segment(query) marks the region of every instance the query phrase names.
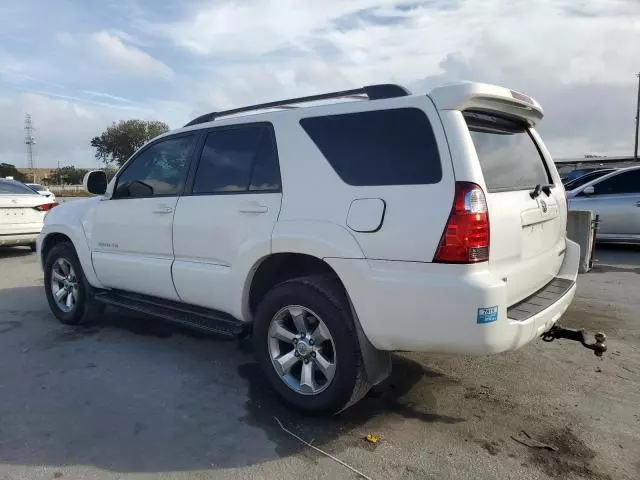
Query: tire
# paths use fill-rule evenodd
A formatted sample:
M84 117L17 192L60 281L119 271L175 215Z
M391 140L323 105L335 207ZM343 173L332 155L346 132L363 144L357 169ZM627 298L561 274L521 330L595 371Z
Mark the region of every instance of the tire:
M69 325L78 325L87 322L103 312L104 306L93 300L93 292L84 275L82 267L72 244L64 241L54 246L49 253L45 261L44 274L45 294L52 312L61 323ZM61 306L59 302L54 296L54 290L60 290L64 284L53 280L54 270L59 274L66 273L62 267L65 263L70 265L73 281L69 280L68 288L73 291L73 304L70 308L68 304ZM69 296L63 296L63 300Z
M31 251L31 252L35 253L37 249L36 244L35 242L29 245L29 247Z
M269 291L258 306L253 327L253 342L257 359L263 368L272 386L283 402L295 408L309 412L335 414L354 404L366 394L371 386L367 379L357 336L348 302L341 284L330 276L308 276L293 279L280 284ZM273 340L276 325L296 334L301 330L295 327L293 319L301 314L304 318L303 323L310 325L309 331L314 330L309 336L321 339L326 338L326 334L317 334L318 323L313 323L318 319L325 325L331 339L312 343L313 353L306 354L312 339L287 341ZM285 357L295 352L299 360L285 373L282 366L277 370L278 361L271 359ZM311 382L302 381L302 368L311 368ZM327 359L333 360L333 367L321 369L322 364L327 365ZM327 381L324 371L333 372L331 380ZM316 386L318 391L310 391L309 383ZM288 356L293 363L297 361Z

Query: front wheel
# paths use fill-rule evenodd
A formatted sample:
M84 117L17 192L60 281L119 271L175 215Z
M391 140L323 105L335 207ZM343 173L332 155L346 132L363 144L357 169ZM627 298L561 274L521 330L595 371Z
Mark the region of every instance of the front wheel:
M311 276L292 279L273 288L258 306L253 333L256 355L273 387L284 402L299 409L315 412L337 413L359 400L370 388L364 369L358 340L350 310L342 287L337 280L324 276Z
M64 242L53 247L46 258L44 270L44 281L46 298L53 313L60 322L70 325L76 325L85 322L101 312L103 307L94 301L91 294L91 288L86 280L80 263L74 248L71 244Z

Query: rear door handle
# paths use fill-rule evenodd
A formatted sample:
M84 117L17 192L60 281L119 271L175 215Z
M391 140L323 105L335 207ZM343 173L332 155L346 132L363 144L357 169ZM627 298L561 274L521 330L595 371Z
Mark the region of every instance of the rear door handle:
M640 207L640 201L636 202L635 206L638 207Z
M153 213L158 214L169 214L173 212L173 208L167 205L161 204L163 205L158 205L154 211L153 209Z
M239 210L240 213L254 213L259 214L268 212L268 208L267 206L252 202L253 203L248 203L240 207Z

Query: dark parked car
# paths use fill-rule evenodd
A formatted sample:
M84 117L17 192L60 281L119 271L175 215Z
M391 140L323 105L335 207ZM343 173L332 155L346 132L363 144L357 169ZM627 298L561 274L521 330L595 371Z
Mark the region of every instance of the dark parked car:
M617 169L611 168L607 168L588 172L572 180L567 181L563 180L564 185L566 191L570 191L583 185L592 180L594 180L609 173L613 172Z
M588 173L604 169L601 167L593 167L591 168L583 168L577 169L572 171L562 178L563 183L566 186L567 183L580 177Z

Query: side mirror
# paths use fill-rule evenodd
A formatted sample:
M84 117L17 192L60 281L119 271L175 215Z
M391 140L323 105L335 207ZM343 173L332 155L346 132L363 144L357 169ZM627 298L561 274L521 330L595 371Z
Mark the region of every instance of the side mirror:
M583 189L582 193L587 196L593 195L595 194L595 190L593 186L588 186Z
M91 171L86 174L83 180L83 186L84 190L91 194L99 195L103 195L106 191L107 187L107 177L105 172L100 170L94 170L96 171Z

